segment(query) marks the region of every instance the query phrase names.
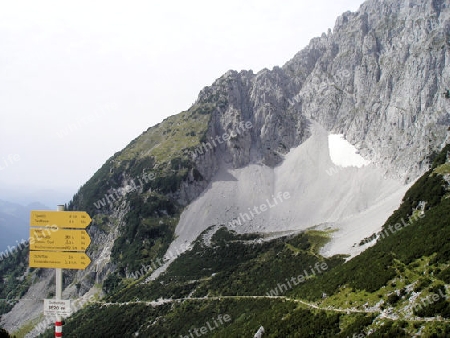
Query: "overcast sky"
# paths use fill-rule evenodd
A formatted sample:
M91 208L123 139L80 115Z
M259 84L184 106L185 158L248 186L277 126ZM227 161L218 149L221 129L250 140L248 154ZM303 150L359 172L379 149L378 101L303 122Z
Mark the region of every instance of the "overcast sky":
M195 100L199 91L229 70L251 69L255 72L287 62L313 38L334 27L336 17L348 10L356 11L363 0L298 0L158 1L0 1L0 189L19 192L52 189L65 193L68 200L94 173L111 156L147 129L167 117L188 109Z

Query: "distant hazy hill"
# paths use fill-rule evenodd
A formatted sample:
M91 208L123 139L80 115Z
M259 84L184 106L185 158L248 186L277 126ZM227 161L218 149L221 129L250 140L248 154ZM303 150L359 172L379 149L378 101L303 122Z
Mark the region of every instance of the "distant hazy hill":
M69 188L63 188L58 190L50 189L42 189L10 185L6 182L0 181L0 200L6 201L24 206L33 203L38 202L50 207L53 211L57 205L68 203L73 194L74 190Z
M40 203L33 203L26 206L1 200L0 201L0 230L1 234L0 241L0 251L4 251L7 250L8 246L12 247L17 245L22 239L28 240L29 236L29 216L31 210L48 210L48 207Z

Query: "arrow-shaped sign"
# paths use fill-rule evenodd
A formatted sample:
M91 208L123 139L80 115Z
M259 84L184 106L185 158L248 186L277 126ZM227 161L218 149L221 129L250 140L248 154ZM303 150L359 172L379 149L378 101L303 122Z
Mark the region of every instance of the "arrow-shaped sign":
M66 252L44 251L29 251L29 266L36 268L50 268L73 269L84 270L91 262L90 258L84 253L76 252Z
M30 214L30 226L51 226L55 225L59 228L67 228L84 229L90 224L91 220L90 216L86 212L82 211L43 211L33 210Z
M67 251L86 251L91 241L89 234L84 230L58 230L54 232L49 230L48 228L32 228L30 231L30 250Z

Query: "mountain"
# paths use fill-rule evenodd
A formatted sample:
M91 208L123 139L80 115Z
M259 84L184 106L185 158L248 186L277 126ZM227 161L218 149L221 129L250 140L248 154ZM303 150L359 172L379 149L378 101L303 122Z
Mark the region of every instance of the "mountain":
M8 251L16 246L23 240L28 240L29 236L29 219L31 210L48 210L49 208L42 204L36 202L25 206L18 204L0 200L0 227L2 235L0 239L0 250L8 252Z
M374 236L377 243L345 264L343 256L324 257L319 254L320 248L329 238L330 232L313 230L297 235L283 236L274 240L267 240L256 234L239 235L223 226L207 242L201 237L167 269L166 273L151 283L145 283L145 277L154 267L152 262L130 277L136 281L123 283L102 302L93 303L70 319L65 327L70 336L122 337L126 336L161 337L189 337L204 332L213 337L232 337L251 336L262 326L268 337L448 337L450 333L450 305L447 286L450 281L449 253L450 169L450 144L435 159L433 165L406 193L400 206ZM48 333L43 337L51 337L53 333ZM104 290L114 286L109 283Z
M447 283L446 239L448 159L449 101L443 93L449 89L450 10L445 1L368 1L355 13L347 12L338 18L334 29L315 39L283 66L259 71L229 71L200 92L194 106L148 129L121 151L113 155L73 197L68 210L85 210L92 216L90 256L93 262L85 271L65 271L64 298L91 300L107 295L104 303L93 302L67 323L74 336L129 336L189 336L196 329L225 337L254 334L263 324L268 336L336 336L402 334L445 331L447 311L442 282ZM0 272L5 277L0 294L11 301L2 307L1 325L10 331L25 330L31 338L44 331L51 321L41 317L40 299L47 297L54 276L49 269L26 270L26 247L0 264ZM391 314L404 309L406 303L428 295L442 298L416 311L414 320L410 311L401 317ZM304 280L295 285L291 277ZM414 248L407 254L408 243Z
M43 188L35 188L27 186L11 186L9 183L0 181L0 199L3 200L22 205L26 205L38 202L43 205L50 206L54 209L59 205L67 203L71 198L76 189L66 188L60 190L56 190Z

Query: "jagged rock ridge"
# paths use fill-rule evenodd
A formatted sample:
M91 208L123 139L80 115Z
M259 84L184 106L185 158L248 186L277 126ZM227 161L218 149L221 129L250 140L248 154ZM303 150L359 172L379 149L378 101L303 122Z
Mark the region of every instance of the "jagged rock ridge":
M306 119L313 119L330 131L344 134L346 139L357 146L365 157L385 168L391 176L401 178L408 182L418 176L428 165L426 158L430 152L439 149L447 138L447 129L450 124L449 103L442 94L450 85L448 64L450 40L450 11L445 1L373 1L365 2L357 13L347 12L337 19L334 30L312 40L309 45L281 68L276 66L273 70L263 70L257 74L247 71L240 72L230 71L200 93L199 101L214 101L214 97L223 96L228 102L228 108L214 111L210 131L213 136L235 127L239 121L253 121L255 128L250 131L250 135L228 143L225 148L225 159L236 167L259 162L272 166L280 162L280 153L284 154L307 138Z

